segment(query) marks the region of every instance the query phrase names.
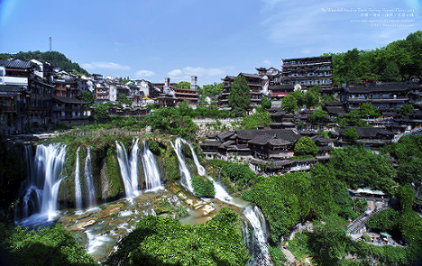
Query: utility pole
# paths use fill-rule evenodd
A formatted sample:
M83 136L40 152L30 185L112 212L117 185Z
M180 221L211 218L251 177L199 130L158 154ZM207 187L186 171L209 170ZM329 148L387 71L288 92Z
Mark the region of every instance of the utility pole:
M49 37L49 50L51 53L52 49L52 37Z

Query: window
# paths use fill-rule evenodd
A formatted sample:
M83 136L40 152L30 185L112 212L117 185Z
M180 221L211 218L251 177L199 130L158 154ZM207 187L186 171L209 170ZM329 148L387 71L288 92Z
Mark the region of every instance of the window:
M0 76L5 76L6 73L4 72L6 72L4 67L1 66L0 69Z

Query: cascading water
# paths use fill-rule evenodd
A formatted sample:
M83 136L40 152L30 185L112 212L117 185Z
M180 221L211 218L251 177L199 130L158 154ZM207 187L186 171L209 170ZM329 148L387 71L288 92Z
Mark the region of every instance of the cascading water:
M184 157L182 153L182 143L181 138L177 138L174 145L172 142L170 142L173 148L174 149L178 159L179 169L182 176L182 178L181 183L183 187L193 194L194 194L194 191L192 186L191 175L189 170L186 164Z
M119 144L116 140L117 153L117 157L120 168L120 170L124 185L126 197L131 198L139 195L137 173L138 173L137 169L138 155L138 139L132 147L132 151L131 153L130 160L128 160L127 152L123 144Z
M91 158L91 154L89 146L87 149L87 156L85 162L85 169L84 167L85 172L85 176L86 184L88 199L88 207L92 207L95 206L95 189L93 181L92 167Z
M206 172L205 168L201 165L193 148L191 144L187 141L183 139L180 140L189 147L191 151L194 160L195 166L196 164L197 171L200 176L204 176L206 173Z
M80 169L79 154L80 148L79 146L76 153L75 180L75 193L76 209L78 210L82 210L82 192L80 178Z
M219 199L219 200L230 204L234 204L233 199L224 188L221 184L216 181L211 177L209 176L205 176L207 177L207 179L213 182L213 184L215 192L215 198ZM197 169L198 174L202 176L206 175L206 172L205 168L201 165L199 161L196 153L191 144L187 141L183 139L180 140L189 147L191 151L193 159Z
M255 207L247 206L243 212L244 215L247 219L252 228L252 233L250 236L248 228L244 229L243 233L244 233L245 244L253 258L248 264L251 265L272 265L272 262L269 253L267 241L266 225L265 218L260 209L256 205Z
M66 151L66 145L60 144L50 144L47 146L42 144L37 146L33 169L28 170L31 174L28 179L26 192L23 198L23 213L29 216L28 209L29 205L37 207L32 210L36 213L18 222L20 224L24 226L29 226L44 223L48 221L52 221L57 215L57 209L58 193L62 179L60 176L65 161Z
M149 191L153 191L164 188L162 187L160 175L156 161L145 140L143 141L144 149L142 156L142 161L144 169L145 176L146 190Z

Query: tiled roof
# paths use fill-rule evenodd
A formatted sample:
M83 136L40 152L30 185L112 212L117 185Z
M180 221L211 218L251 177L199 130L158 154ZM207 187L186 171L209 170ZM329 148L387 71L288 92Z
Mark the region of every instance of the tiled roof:
M0 66L4 66L10 68L20 68L25 69L30 68L35 65L34 64L33 62L23 60L10 58L5 60L0 60Z

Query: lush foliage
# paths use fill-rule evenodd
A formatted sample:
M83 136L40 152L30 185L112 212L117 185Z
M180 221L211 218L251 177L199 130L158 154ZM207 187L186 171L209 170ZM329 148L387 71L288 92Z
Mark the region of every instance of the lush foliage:
M108 264L115 265L119 264L122 265L245 265L248 259L248 253L243 243L238 215L233 211L224 207L213 219L204 224L200 224L192 226L188 225L183 225L177 220L159 216L146 216L139 221L134 231L121 241L118 251L109 259Z
M181 81L177 84L176 85L177 88L186 89L190 89L191 84L189 82L185 81Z
M358 133L356 129L357 128L352 127L348 127L350 128L345 129L343 133L342 134L344 137L350 140L356 141L359 137Z
M268 127L272 122L271 116L270 115L268 111L260 109L258 109L255 113L244 117L241 123L243 128L248 129L256 129L261 126L266 127Z
M320 88L317 86L313 86L315 87L310 88L304 95L303 99L304 103L308 108L317 106L318 105L319 105L321 95L320 94Z
M410 135L402 137L397 143L387 146L383 148L383 152L388 152L399 164L397 171L397 181L403 185L407 183L416 182L422 182L422 174L420 169L422 169L422 136L417 137Z
M215 96L219 96L223 91L222 86L223 88L223 83L215 83L213 84L208 84L203 86L203 91L201 91L202 95L206 97Z
M110 120L110 118L108 110L109 106L106 104L96 103L94 106L94 119L100 123L102 123L106 122Z
M396 110L397 114L399 114L401 116L405 116L414 112L414 108L413 105L409 104L405 104Z
M61 226L57 225L56 227L50 228L39 228L36 230L28 231L28 229L19 227L13 230L3 244L7 247L7 251L10 252L12 258L17 265L97 265L95 261L75 240L70 233L66 232Z
M271 100L269 99L265 96L263 96L261 100L261 104L262 108L267 109L269 109L271 106Z
M292 93L290 93L282 99L282 108L287 111L293 113L297 111L298 107L298 103L295 97Z
M54 66L62 69L69 72L78 73L85 75L90 74L86 70L80 67L79 64L75 63L70 60L63 54L59 52L55 51L43 52L38 51L30 52L32 51L26 52L22 52L22 51L16 54L0 54L0 58L16 58L29 61L29 60L34 59L48 62Z
M295 154L300 155L316 155L318 151L318 148L314 141L309 137L301 137L296 143L294 147Z
M418 31L409 35L406 39L395 41L383 48L366 51L354 49L346 52L332 55L333 67L333 84L338 85L351 81L359 81L367 79L375 79L389 81L400 80L404 78L406 79L413 75L419 75L422 70L422 31Z
M311 207L311 182L307 173L288 173L281 176L260 177L255 185L249 190L244 192L243 196L246 200L254 202L261 208L270 226L270 232L272 241L276 243L281 236L288 233L290 229L300 221L303 221L309 214Z
M195 176L193 177L192 178L192 185L194 189L195 195L199 197L214 197L215 193L214 186L212 182L212 181L209 180L199 176Z
M387 209L377 213L370 217L370 218L366 223L366 224L369 228L374 229L380 231L390 231L394 230L397 226L398 219L399 215L399 213L393 209Z
M163 132L189 139L192 139L195 135L196 131L200 128L193 122L191 116L183 116L183 110L172 107L167 108L161 108L157 110L146 116L147 125L151 126L152 130L159 130Z
M93 94L89 91L83 91L82 94L82 100L87 103L92 104L94 103L95 98Z
M368 186L374 189L380 189L391 193L394 185L393 177L395 176L395 170L390 160L386 156L372 153L372 151L364 149L363 147L357 147L349 146L342 149L334 149L331 153L331 158L327 165L331 172L335 177L335 178L344 182L351 187L364 187Z
M247 164L239 164L231 162L222 161L216 160L212 160L211 163L215 166L220 168L220 173L221 177L227 181L235 183L236 187L235 186L236 190L241 190L253 184L256 178L255 173L251 170Z
M241 115L245 113L249 108L250 100L250 89L245 78L242 76L237 76L234 80L231 86L230 95L229 93L228 100L229 104L232 108L233 112L237 115Z
M321 109L317 109L313 110L312 114L309 115L309 119L310 119L315 123L320 123L328 118L328 113L325 111Z

